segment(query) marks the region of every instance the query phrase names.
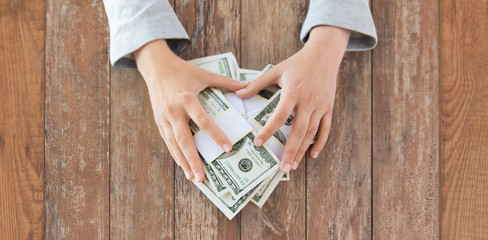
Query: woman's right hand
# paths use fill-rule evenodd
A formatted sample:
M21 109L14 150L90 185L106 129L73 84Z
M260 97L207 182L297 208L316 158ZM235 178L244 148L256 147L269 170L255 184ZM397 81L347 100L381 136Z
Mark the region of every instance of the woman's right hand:
M147 44L134 53L138 68L146 82L148 89L155 119L159 131L176 163L182 168L187 179L191 180L195 178L198 182L202 182L205 176L203 165L196 148L189 125L190 118L220 146L228 153L232 148L232 143L220 129L202 107L197 97L200 92L208 87L226 88L234 92L245 87L248 83L243 83L221 75L214 74L181 59L173 53L167 45L165 40L156 40Z

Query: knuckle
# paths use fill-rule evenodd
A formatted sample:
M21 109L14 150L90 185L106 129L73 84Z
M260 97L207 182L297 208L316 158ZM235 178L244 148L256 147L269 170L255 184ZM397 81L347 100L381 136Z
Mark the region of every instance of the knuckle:
M297 125L295 129L295 131L296 135L301 136L305 135L307 131L307 128L303 125Z
M166 105L165 105L158 111L154 111L154 116L155 122L156 122L158 126L163 127L164 124L163 124L167 118L170 111L169 107Z
M296 151L289 149L290 150L285 150L284 155L285 156L286 156L285 162L291 162L295 155L296 155Z
M167 139L165 134L164 131L163 132L160 128L159 130L159 133L162 139L166 142L167 142Z
M261 77L260 79L259 77L254 80L256 81L251 81L248 86L247 88L251 89L255 89L262 80L263 78Z
M307 132L307 136L309 136L313 137L316 133L317 128L315 127L311 128L309 128Z
M200 128L205 129L209 127L211 123L211 121L207 114L202 113L198 113L196 117L196 121L197 121Z
M185 146L189 144L189 139L187 137L183 136L179 136L178 138L177 136L177 141L180 146Z
M308 95L308 93L300 94L296 94L286 91L281 93L283 94L282 95L280 101L288 101L286 102L292 101L296 101L298 98L298 96L303 95ZM296 89L300 89L298 86Z
M176 143L175 139L173 138L167 138L166 141L170 147L175 147Z
M179 98L180 102L184 104L185 105L190 104L192 101L193 95L191 93L187 92L183 92L179 94Z
M164 115L167 114L170 116L175 116L178 111L178 103L174 102L170 102L165 105L164 108L166 111L160 113L158 116L160 119L164 119Z
M333 103L321 103L322 107L322 111L325 111L323 112L328 113L332 111L334 106Z

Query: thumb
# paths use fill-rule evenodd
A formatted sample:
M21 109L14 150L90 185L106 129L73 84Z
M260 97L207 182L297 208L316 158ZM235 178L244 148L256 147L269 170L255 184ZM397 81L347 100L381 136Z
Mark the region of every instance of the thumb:
M236 91L240 89L242 89L248 85L248 82L241 82L228 77L212 73L209 77L209 84L213 87L224 88L228 89L232 91Z
M261 90L277 82L277 81L280 76L280 72L279 72L277 67L275 67L261 75L251 82L247 87L236 92L239 98L248 98L255 95Z

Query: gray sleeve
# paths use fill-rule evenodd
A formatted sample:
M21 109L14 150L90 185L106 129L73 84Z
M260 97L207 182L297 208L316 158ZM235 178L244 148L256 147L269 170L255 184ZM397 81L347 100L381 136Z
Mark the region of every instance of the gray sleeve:
M110 60L113 66L117 68L136 68L133 52L137 50L149 42L158 39L165 39L172 51L178 54L189 44L189 38L185 30L179 21L171 6L167 0L145 0L141 1L135 0L103 0L109 23L110 31Z
M377 37L374 24L367 0L311 0L308 13L300 34L302 42L306 42L312 28L319 25L329 25L351 30L351 36L347 47L347 51L353 51L368 50L374 48L377 43Z

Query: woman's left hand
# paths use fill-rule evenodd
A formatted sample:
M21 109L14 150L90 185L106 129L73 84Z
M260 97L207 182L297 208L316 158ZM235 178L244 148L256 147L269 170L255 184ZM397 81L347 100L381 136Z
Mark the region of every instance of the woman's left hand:
M251 97L261 90L271 85L276 84L282 88L281 97L276 109L267 123L259 132L255 139L254 143L259 146L266 142L285 122L294 110L295 112L291 132L287 141L281 160L281 170L285 173L296 169L317 132L319 132L310 152L311 158L317 158L320 152L326 143L331 125L332 113L334 103L338 70L344 54L350 35L350 30L329 26L316 26L310 33L309 39L303 48L295 54L256 79L244 89L237 92L238 96L242 98Z

